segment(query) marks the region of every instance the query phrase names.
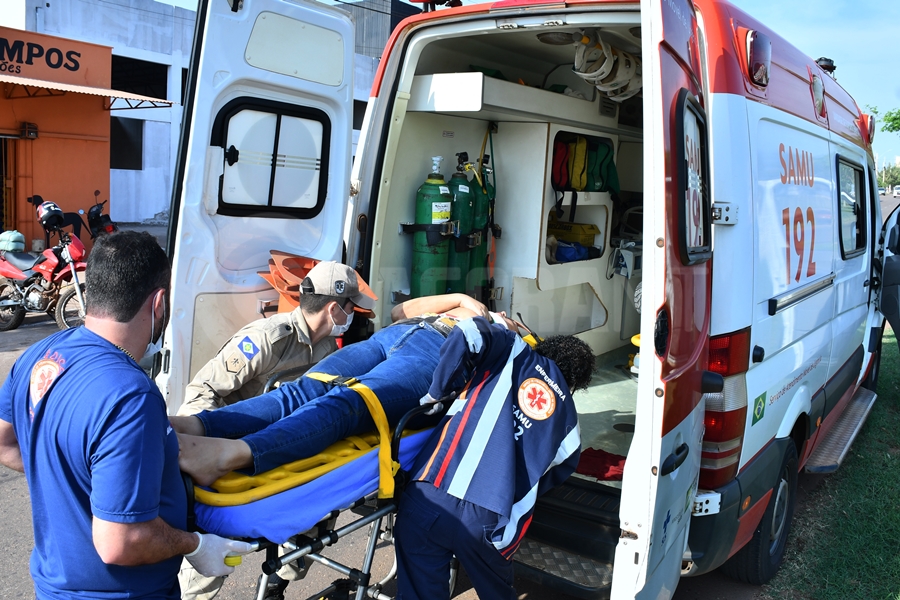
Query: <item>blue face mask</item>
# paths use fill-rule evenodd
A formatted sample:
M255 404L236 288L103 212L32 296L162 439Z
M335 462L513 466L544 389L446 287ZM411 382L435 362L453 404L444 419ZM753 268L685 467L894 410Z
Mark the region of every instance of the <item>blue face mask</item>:
M339 307L339 310L344 313L347 317L346 322L342 325L337 325L332 316L331 318L333 325L332 330L330 336L335 337L340 336L348 330L353 320L353 313L352 309L349 314L343 311L343 309Z
M152 338L155 333L155 318L154 311L151 310L151 341L148 344L144 354L144 358L151 357L160 352L162 348L162 330L165 325L165 320L166 308L165 299L163 299L163 328L161 328L160 332L155 341Z

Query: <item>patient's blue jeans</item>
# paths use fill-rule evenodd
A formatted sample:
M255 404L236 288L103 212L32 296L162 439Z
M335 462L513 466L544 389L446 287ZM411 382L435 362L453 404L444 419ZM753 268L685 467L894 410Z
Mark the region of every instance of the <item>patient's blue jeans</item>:
M297 381L285 383L272 392L213 411L198 414L208 436L244 440L253 452L253 473L260 473L290 462L315 455L341 439L375 430L375 425L361 396L351 389L322 383L303 376ZM349 345L322 360L310 370L326 374L355 377L375 392L392 426L427 393L445 338L427 323L393 325L382 329L365 341ZM441 418L437 415L429 420L432 425ZM418 427L427 424L419 420Z

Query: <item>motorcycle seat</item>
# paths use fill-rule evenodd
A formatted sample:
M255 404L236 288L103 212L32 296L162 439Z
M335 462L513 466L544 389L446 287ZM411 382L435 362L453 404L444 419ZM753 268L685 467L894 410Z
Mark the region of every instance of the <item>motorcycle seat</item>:
M36 257L28 253L13 252L7 251L2 253L3 258L12 265L20 270L25 271L32 269L35 266L45 261L46 257L42 255Z

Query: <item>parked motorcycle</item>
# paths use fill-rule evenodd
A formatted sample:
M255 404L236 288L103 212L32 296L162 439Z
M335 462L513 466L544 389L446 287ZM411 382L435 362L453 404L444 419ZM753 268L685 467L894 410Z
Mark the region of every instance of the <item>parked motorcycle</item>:
M99 202L100 191L96 189L94 193L95 199L95 204L88 210L88 226L93 240L99 236L118 231L117 225L111 220L110 216L103 213L103 208L107 201ZM84 210L79 210L79 214L84 214Z
M38 256L23 252L0 251L0 309L0 331L13 330L20 326L27 312L42 312L53 313L60 329L80 326L83 322L85 312L84 285L78 274L84 272L86 267L84 246L78 237L63 230L64 214L54 202L43 202L37 208L38 218L48 235L57 235L60 241L54 246L46 249Z

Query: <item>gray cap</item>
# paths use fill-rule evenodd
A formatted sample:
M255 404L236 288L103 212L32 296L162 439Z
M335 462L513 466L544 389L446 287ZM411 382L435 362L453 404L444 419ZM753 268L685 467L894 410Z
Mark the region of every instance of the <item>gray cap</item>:
M324 261L315 265L309 272L300 287L301 293L311 293L349 299L358 307L368 311L374 310L377 298L355 270L346 265L333 261Z

